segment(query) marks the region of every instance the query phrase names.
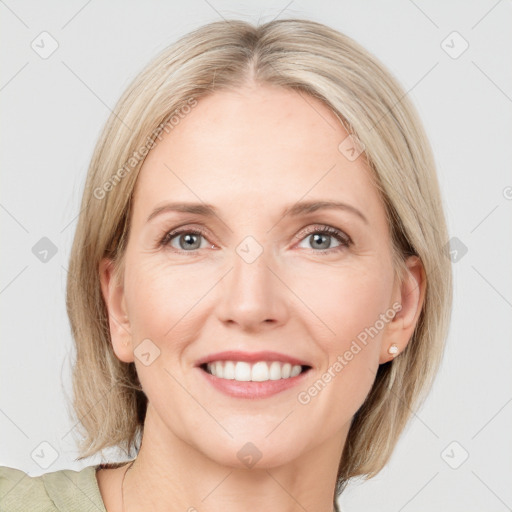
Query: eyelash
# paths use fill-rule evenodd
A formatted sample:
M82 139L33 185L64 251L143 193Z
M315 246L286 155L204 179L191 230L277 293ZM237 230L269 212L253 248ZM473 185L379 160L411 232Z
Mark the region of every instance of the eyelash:
M295 236L301 241L306 238L315 234L326 234L335 238L341 244L337 247L317 250L313 249L310 250L317 254L331 254L336 253L351 246L353 242L350 237L337 229L326 225L320 225L319 227L308 233L301 237L302 233ZM206 232L199 228L178 228L178 229L168 232L161 238L158 245L162 247L168 247L172 239L181 234L189 234L200 235L207 240ZM177 253L185 253L189 255L193 255L197 254L197 250L187 251L172 247L171 250Z

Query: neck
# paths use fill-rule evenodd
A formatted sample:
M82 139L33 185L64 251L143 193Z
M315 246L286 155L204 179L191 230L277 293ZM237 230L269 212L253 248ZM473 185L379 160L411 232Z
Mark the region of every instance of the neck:
M161 422L156 413L148 403L141 448L135 461L125 477L124 488L124 512L132 512L138 510L194 512L238 512L242 504L246 512L259 511L265 508L282 512L295 512L309 510L332 512L337 470L349 426L336 437L329 440L303 454L299 458L280 465L244 468L220 464L208 457L200 450L180 439Z

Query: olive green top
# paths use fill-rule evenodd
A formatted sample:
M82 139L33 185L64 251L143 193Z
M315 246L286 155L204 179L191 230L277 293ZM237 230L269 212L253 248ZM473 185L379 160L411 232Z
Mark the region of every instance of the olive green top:
M96 470L101 464L86 467L79 471L69 470L60 470L33 477L22 471L11 467L0 466L0 511L7 512L107 512L101 496L96 477Z

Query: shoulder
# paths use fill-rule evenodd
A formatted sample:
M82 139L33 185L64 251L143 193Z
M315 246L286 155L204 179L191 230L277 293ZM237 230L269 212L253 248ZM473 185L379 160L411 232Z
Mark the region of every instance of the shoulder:
M89 466L79 471L69 470L61 470L48 473L38 476L31 476L21 470L0 465L0 511L5 512L62 512L70 510L78 512L106 512L96 480L96 466Z
M4 512L17 512L33 510L38 510L46 512L57 510L46 491L41 477L31 477L23 471L10 467L0 466L0 509Z

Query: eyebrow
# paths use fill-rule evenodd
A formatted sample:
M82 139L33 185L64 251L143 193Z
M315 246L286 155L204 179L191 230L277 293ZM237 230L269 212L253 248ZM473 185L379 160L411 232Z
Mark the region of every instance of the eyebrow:
M332 201L302 201L288 207L281 213L281 218L287 215L294 217L301 215L306 215L324 209L330 209L347 211L356 215L367 224L370 224L362 212L353 206L345 203ZM154 209L147 219L147 223L160 214L168 212L175 212L188 213L208 217L212 217L217 216L217 211L215 207L208 204L200 203L173 202L175 203L167 203Z

